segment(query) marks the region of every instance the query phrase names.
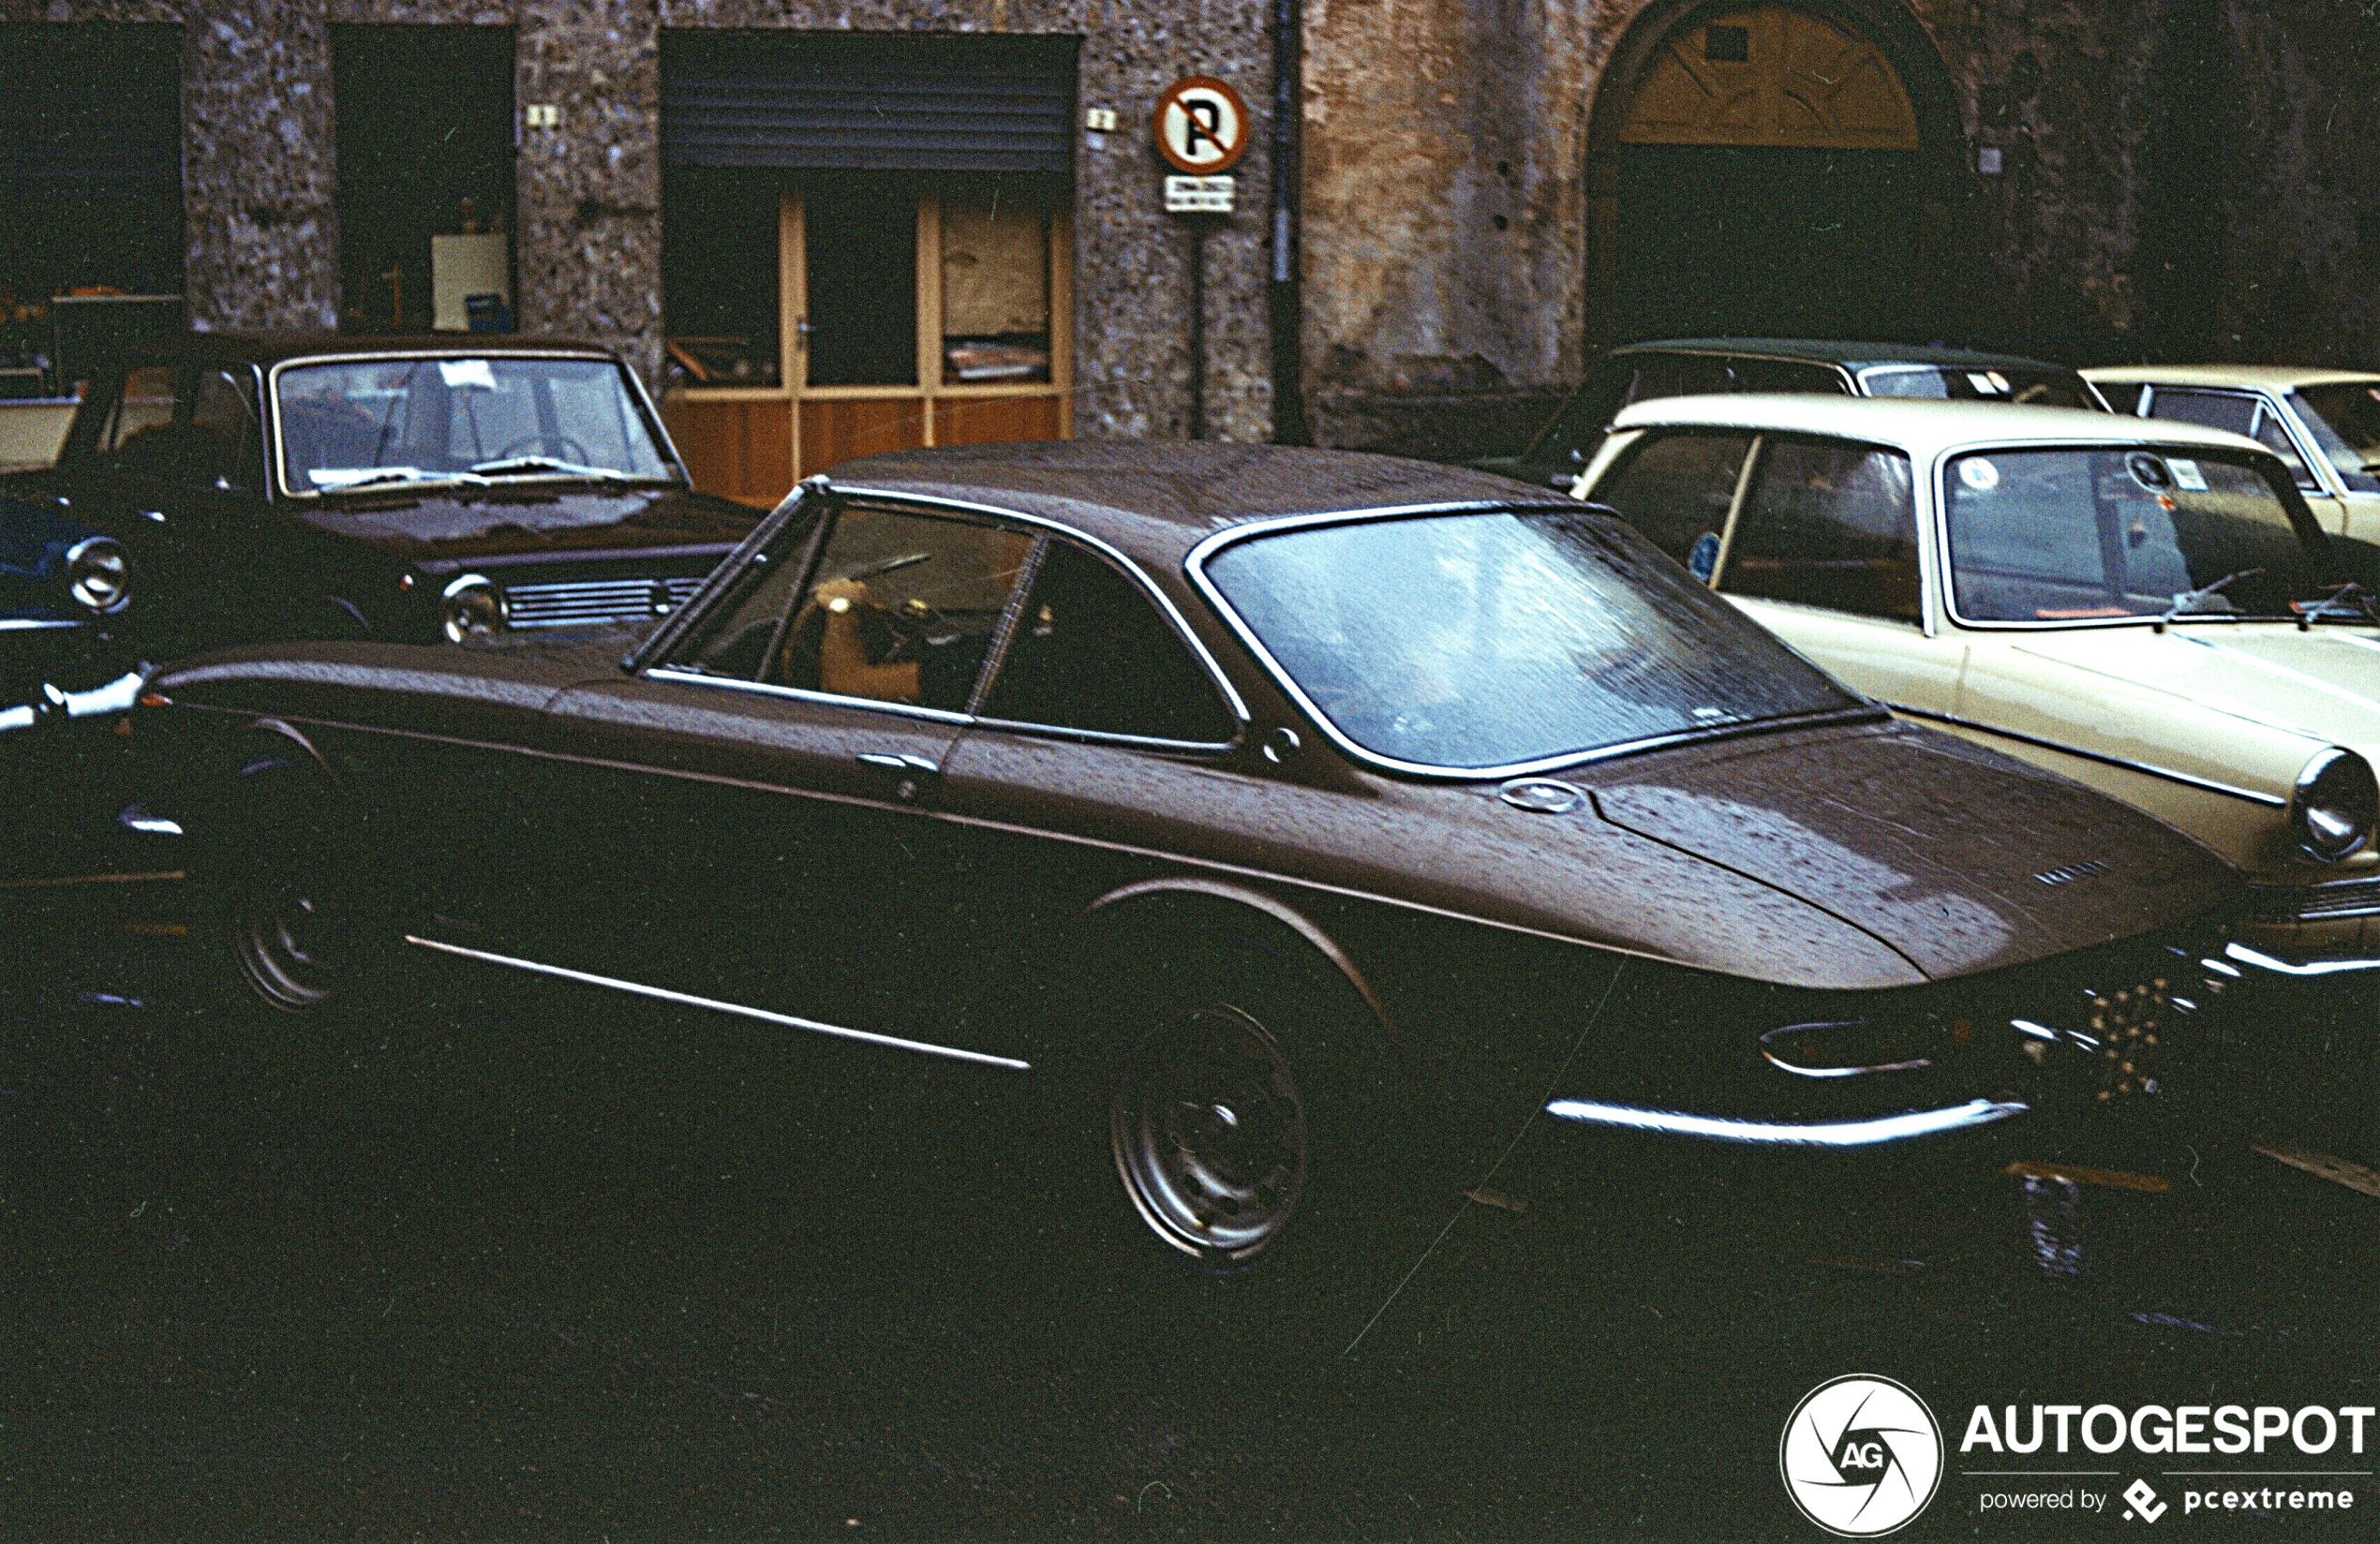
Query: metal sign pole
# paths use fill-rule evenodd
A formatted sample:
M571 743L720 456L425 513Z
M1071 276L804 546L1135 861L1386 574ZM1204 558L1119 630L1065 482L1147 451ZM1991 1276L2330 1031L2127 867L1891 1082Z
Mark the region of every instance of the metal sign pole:
M1205 308L1205 249L1208 220L1195 216L1184 220L1189 238L1189 350L1191 369L1187 438L1194 441L1206 438L1205 392L1206 362L1204 316Z

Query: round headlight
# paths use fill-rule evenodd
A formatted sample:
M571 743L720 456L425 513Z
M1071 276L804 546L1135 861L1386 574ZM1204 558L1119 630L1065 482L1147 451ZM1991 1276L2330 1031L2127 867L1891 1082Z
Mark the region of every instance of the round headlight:
M466 573L448 584L442 591L442 619L444 634L453 642L461 642L469 637L503 631L509 624L509 607L502 591L485 576Z
M2380 817L2380 786L2370 765L2359 753L2333 747L2314 754L2298 775L2288 811L2293 834L2303 851L2322 862L2338 862L2363 849Z
M92 536L75 545L67 553L63 571L69 592L78 603L97 615L112 615L124 609L129 599L129 565L118 542L104 536Z

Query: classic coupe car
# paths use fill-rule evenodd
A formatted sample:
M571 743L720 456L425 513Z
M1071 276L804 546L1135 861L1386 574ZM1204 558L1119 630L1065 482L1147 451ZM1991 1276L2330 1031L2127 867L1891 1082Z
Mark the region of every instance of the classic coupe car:
M223 651L152 680L133 732L190 780L171 805L221 894L220 958L258 1004L320 1014L389 955L490 973L575 1002L649 999L779 1034L857 1083L843 1110L931 1123L900 1077L950 1078L969 1112L1034 1103L1059 1113L934 1138L946 1154L1028 1136L1088 1186L1085 1214L1212 1269L1299 1255L1351 1279L1356 1260L1320 1240L1383 1245L1422 1208L1432 1225L1528 1125L1813 1151L1986 1134L2047 1102L2065 1111L2154 1090L2218 1004L2205 967L2239 883L2218 858L2144 816L2019 763L1891 717L1797 659L1613 517L1490 476L1378 457L1265 446L1077 444L959 448L855 461L801 486L681 609L638 640L510 638L456 648L322 643Z
M2326 532L2373 551L2358 555L2367 569L2380 550L2380 374L2305 367L2239 365L2163 365L2098 368L2085 372L2116 409L2147 418L2191 423L2249 436L2282 458Z
M79 717L127 707L138 666L216 644L276 637L377 637L423 641L656 615L681 601L757 520L751 510L696 493L634 375L601 348L480 335L365 340L324 335L272 338L198 334L127 361L92 381L54 468L9 478L0 492L0 729L23 726L44 713Z
M1899 712L2083 781L2188 831L2245 869L2256 887L2255 915L2234 952L2267 965L2326 973L2380 963L2380 804L2370 759L2380 754L2380 628L2370 594L2346 580L2282 461L2248 438L2184 423L2127 422L2098 413L1778 397L1676 399L1628 409L1579 493L1612 509L1814 662Z
M1595 456L1616 412L1635 403L1659 397L1755 393L1801 393L1860 397L1959 400L2098 409L2105 404L2081 374L2068 366L2014 356L1896 344L1782 339L1683 339L1630 344L1613 349L1596 362L1582 384L1522 455L1477 462L1480 469L1508 473L1539 485L1564 489Z

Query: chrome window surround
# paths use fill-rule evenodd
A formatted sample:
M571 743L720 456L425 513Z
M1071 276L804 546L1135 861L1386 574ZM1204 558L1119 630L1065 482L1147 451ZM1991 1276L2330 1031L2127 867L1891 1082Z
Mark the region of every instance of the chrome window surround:
M658 631L624 664L659 679L755 690L764 694L887 711L962 726L975 725L1092 743L1115 744L1175 752L1221 753L1240 744L1251 720L1249 709L1211 652L1194 633L1177 607L1134 561L1109 543L1060 521L990 505L828 482L823 474L801 484L705 583L704 587L673 614L674 626ZM750 557L776 536L811 498L832 499L831 512L858 500L897 512L942 513L1006 522L1076 542L1100 555L1138 588L1194 658L1225 702L1235 727L1231 738L1222 741L1177 741L1060 726L1028 723L741 680L644 662L677 643L749 563Z
M2147 450L2158 454L2267 461L2283 471L2280 482L2296 501L2282 501L2302 545L2310 529L2319 535L2320 528L2281 459L2267 449L2135 441L2034 440L2011 438L1963 443L1945 447L1936 453L1930 477L1923 481L1920 524L1930 519L1937 563L1943 581L1939 590L1942 611L1954 626L1977 631L2057 631L2154 625L2159 619L2152 615L2055 620L1972 620L1957 611L1953 553L1946 521L1947 467L1953 458L1979 452L2048 450L2102 451ZM2296 618L2244 618L2211 613L2194 613L2193 620L2218 618L2228 622L2272 623L2297 627Z
M2269 418L2277 422L2313 480L2312 484L2298 484L2301 493L2312 492L2338 497L2340 490L2331 485L2337 474L2327 454L2308 453L2308 438L2296 419L2296 413L2265 389L2253 387L2186 386L2176 383L2165 387L2146 381L2137 417L2153 421L2156 397L2161 390L2249 398L2254 405L2248 438L2254 438L2253 430L2259 418Z
M1969 366L1958 364L1923 364L1910 362L1876 364L1863 367L1855 373L1861 390L1856 394L1871 397L1875 394L1867 389L1869 376L1917 371L1941 371L1957 370L1967 374ZM2087 396L2098 404L2098 410L2117 413L2098 386L2074 371ZM2001 367L1996 365L1986 365L1981 368L1986 371Z
M288 482L283 443L278 379L283 371L291 368L386 360L426 360L476 358L579 360L611 364L626 381L650 435L677 474L672 482L691 487L691 475L669 436L650 397L635 372L605 351L587 349L499 347L479 349L347 350L294 357L275 362L267 372L263 390L270 408L271 442L266 447L273 490L281 497L319 499L331 490L292 488ZM376 484L368 491L385 494L408 487L425 488L439 485L434 479L412 484ZM621 486L651 485L639 480L630 480Z
M1450 780L1493 781L1609 760L1665 748L1838 722L1873 721L1889 717L1884 708L1871 704L1740 724L1691 730L1583 750L1574 750L1517 763L1480 767L1453 767L1403 761L1369 750L1346 736L1295 681L1204 572L1205 562L1222 548L1259 536L1331 525L1364 524L1409 517L1495 512L1578 514L1579 500L1555 503L1470 501L1391 507L1263 518L1213 532L1194 545L1184 558L1185 572L1197 589L1284 692L1342 753L1360 765L1404 775Z

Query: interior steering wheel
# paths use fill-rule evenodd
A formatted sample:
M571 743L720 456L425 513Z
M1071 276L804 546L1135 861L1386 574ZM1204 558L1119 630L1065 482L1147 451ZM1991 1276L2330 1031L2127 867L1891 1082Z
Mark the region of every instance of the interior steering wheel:
M587 447L573 437L564 434L549 438L541 434L520 437L487 460L500 462L524 454L534 454L581 465L593 465L592 457ZM543 448L550 443L561 445L568 453L557 455Z

